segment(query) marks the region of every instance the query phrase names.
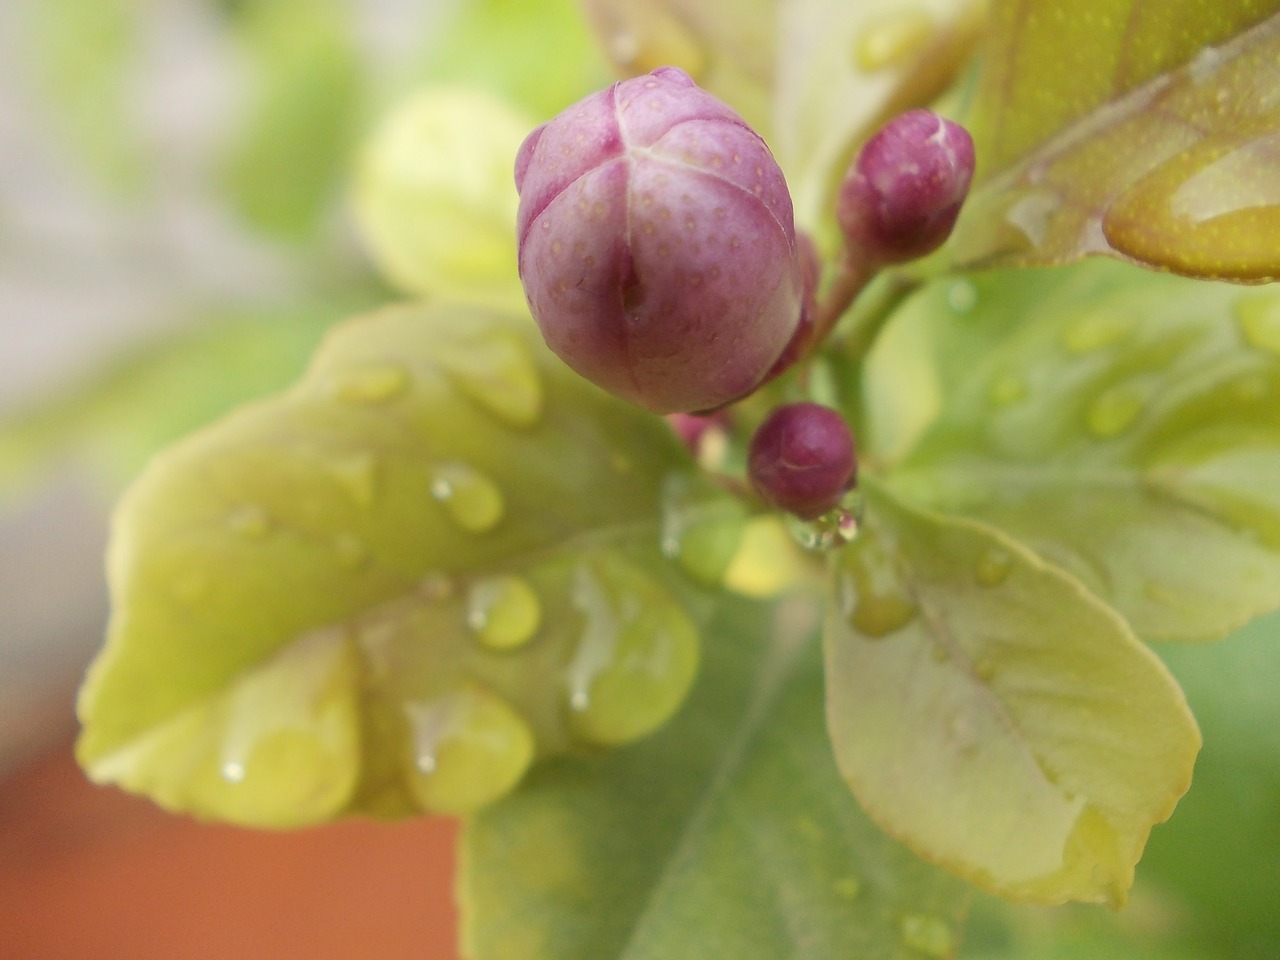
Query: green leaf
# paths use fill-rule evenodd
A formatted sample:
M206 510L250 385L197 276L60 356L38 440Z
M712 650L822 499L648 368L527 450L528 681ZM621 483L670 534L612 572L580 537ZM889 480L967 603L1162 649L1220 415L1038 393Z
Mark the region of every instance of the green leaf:
M941 378L941 415L911 455L888 478L902 496L940 511L973 517L1001 528L1075 575L1122 612L1141 636L1157 639L1215 638L1280 605L1280 411L1280 298L1274 290L1244 291L1230 285L1198 283L1097 261L1066 270L975 276L968 290L976 305L960 316L947 304L953 287L939 283L907 309L925 314Z
M722 98L758 129L765 130L772 115L775 60L778 42L778 0L590 0L583 0L586 16L608 58L624 76L638 75L666 65L678 66L690 74L700 85Z
M524 296L516 267L516 216L518 199L512 174L515 154L535 122L481 88L447 86L426 88L399 104L382 122L361 151L353 189L354 212L368 248L382 273L401 290L415 295L524 304Z
M289 391L241 410L157 456L119 504L107 563L114 608L106 647L91 669L80 703L79 757L93 778L149 793L166 806L247 824L289 827L359 810L391 816L417 811L468 812L513 787L533 759L582 744L614 745L646 734L670 717L691 684L697 661L697 629L688 609L689 575L711 582L729 566L743 510L694 476L691 463L665 424L608 396L572 374L545 349L528 318L442 305L386 309L339 327L324 343L303 380Z
M824 960L950 957L967 896L962 884L919 861L873 826L852 802L833 765L822 719L822 678L816 645L804 639L812 620L740 602L725 606L709 630L707 663L688 705L668 728L644 743L607 756L557 761L533 773L524 789L469 823L465 836L463 864L463 937L467 955L478 960L576 960L711 957Z
M867 518L859 538L836 559L825 641L828 717L840 769L870 817L917 852L1002 897L1048 903L1077 900L1123 904L1152 824L1165 820L1188 785L1200 737L1182 694L1159 660L1138 642L1121 619L1070 577L986 525L916 512L872 484L867 487Z
M276 0L248 5L239 13L236 27L250 67L246 84L250 94L246 115L227 152L223 178L235 210L257 229L284 239L303 239L310 235L335 199L362 111L363 75L349 14L333 0Z
M14 27L25 39L11 51L51 108L44 114L72 148L67 154L114 188L137 188L145 173L142 138L130 101L135 63L144 22L140 3L135 0L41 0L14 11Z
M961 264L1056 264L1099 252L1192 276L1258 281L1280 276L1280 176L1272 160L1280 134L1280 12L1277 0L1209 4L1191 0L1153 4L1132 0L1095 0L1068 8L1048 0L1025 0L997 6L974 120L980 180L959 225L953 250Z
M156 450L222 414L235 405L286 385L299 374L323 333L350 304L330 303L289 308L211 312L195 328L137 347L73 391L0 420L0 499L18 495L56 466L70 462L87 468L114 496Z
M499 94L543 121L610 81L608 70L594 45L579 5L575 0L466 0L454 4L456 11L433 37L424 59L418 82L467 84Z
M769 141L789 179L799 225L811 231L834 227L834 193L858 145L893 115L929 103L946 90L967 61L985 18L985 4L971 0L928 0L905 7L895 0L863 0L853 3L824 0L790 0L776 5L779 27L777 76Z

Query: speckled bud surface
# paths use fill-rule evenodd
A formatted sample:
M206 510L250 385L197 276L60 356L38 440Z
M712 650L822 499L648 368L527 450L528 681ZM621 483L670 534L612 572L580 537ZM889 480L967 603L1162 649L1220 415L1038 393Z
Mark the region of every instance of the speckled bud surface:
M762 139L729 107L695 85L684 72L671 67L616 84L581 101L531 133L516 157L519 271L530 307L548 345L576 372L617 395L659 413L709 411L746 395L765 379L792 339L802 316L804 286L789 193L780 169Z
M855 256L880 264L898 263L924 256L941 246L950 235L970 186L975 164L974 144L966 129L925 109L907 111L890 121L865 144L846 175L837 198L837 219Z
M836 505L856 480L856 454L851 432L840 414L831 408L811 403L795 403L776 408L754 433L748 449L748 476L757 493L767 502L806 520L818 517Z

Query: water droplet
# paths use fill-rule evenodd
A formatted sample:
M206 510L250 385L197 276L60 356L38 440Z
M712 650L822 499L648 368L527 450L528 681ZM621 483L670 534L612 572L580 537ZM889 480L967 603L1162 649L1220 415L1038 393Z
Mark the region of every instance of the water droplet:
M528 346L514 335L495 334L437 353L436 357L458 391L508 425L519 428L527 428L537 423L542 414L544 398L541 376Z
M673 474L664 480L662 490L662 520L660 530L660 547L665 557L677 562L683 570L700 583L711 587L720 584L742 541L747 512L738 501L720 495L691 474Z
M1014 557L1006 550L995 546L985 551L979 558L976 568L976 578L979 584L985 587L995 587L1004 583L1011 572Z
M409 747L405 765L405 780L413 796L424 811L453 815L471 814L511 791L521 779L534 759L535 745L533 730L519 713L496 694L473 684L431 700L405 703L403 709L408 724Z
M845 584L844 611L850 623L857 631L870 638L883 638L907 626L917 615L918 609L897 567L896 558L885 550L879 540L865 541L848 567L850 575Z
M377 469L375 457L366 451L345 457L325 458L324 465L326 470L360 508L367 509L371 508L375 502L377 489Z
M1025 399L1028 394L1028 387L1024 378L1016 374L1010 373L1004 373L993 379L988 388L987 394L989 402L994 405L1000 407L1010 406Z
M349 569L355 569L362 565L368 558L368 551L362 540L353 534L338 534L333 540L334 551L340 565Z
M957 280L948 287L946 296L949 307L957 314L965 314L971 312L977 304L978 295L977 290L973 283L967 280Z
M391 400L403 393L408 385L408 376L404 368L391 364L386 364L343 372L336 384L336 394L341 400L352 403L367 404L383 403Z
M1067 328L1062 337L1063 346L1070 352L1078 355L1088 353L1110 345L1118 341L1128 334L1135 324L1135 317L1129 313L1120 313L1113 310L1101 309L1084 315Z
M951 925L945 920L936 916L921 914L906 914L899 920L899 932L905 946L911 949L930 957L940 958L950 956L955 948L955 936Z
M902 65L910 58L920 53L935 33L934 19L925 10L915 10L896 14L876 20L864 30L858 39L855 52L855 62L863 72L873 72L894 66Z
M270 518L266 510L259 505L250 504L235 508L228 516L227 525L235 534L250 539L260 539L266 536L270 529Z
M541 606L537 593L525 580L513 575L503 575L477 581L469 590L467 605L467 623L482 643L491 648L501 650L515 649L527 643L535 635L541 620Z
M431 495L442 504L452 519L463 529L473 533L480 533L492 529L503 517L505 506L501 492L492 480L474 468L462 463L455 462L438 465L434 471L430 486Z
M1255 348L1272 353L1280 353L1280 299L1273 296L1265 297L1252 296L1243 298L1236 303L1236 314L1246 341Z
M1130 384L1120 384L1108 389L1095 399L1087 411L1086 420L1089 430L1098 438L1105 439L1117 436L1131 426L1146 405L1146 394Z
M570 727L578 738L605 746L630 742L651 732L667 720L682 703L693 680L698 658L698 633L685 612L658 583L615 554L604 554L574 569L571 600L583 616L583 631L566 673Z
M836 879L833 885L836 895L840 898L846 901L852 901L858 898L862 889L862 884L857 878L850 875L847 875Z
M849 492L835 508L812 520L804 520L790 515L786 518L788 528L796 542L806 550L820 552L842 547L854 541L858 536L863 510L863 499L860 492L855 489Z

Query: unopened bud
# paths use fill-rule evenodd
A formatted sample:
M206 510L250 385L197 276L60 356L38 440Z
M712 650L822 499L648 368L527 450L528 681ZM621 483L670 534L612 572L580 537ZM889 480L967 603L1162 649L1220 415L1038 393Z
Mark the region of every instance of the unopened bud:
M519 270L530 308L549 346L576 372L614 393L658 413L710 411L745 396L762 383L790 343L802 318L805 292L790 197L782 173L762 139L729 107L696 86L684 72L669 67L616 84L579 102L531 133L516 157Z
M900 263L931 253L944 243L952 231L972 179L975 160L973 142L966 129L925 109L906 112L889 122L864 145L842 182L837 202L837 218L849 246L850 255L878 264Z
M835 507L856 479L856 457L853 439L845 420L834 410L814 403L797 403L776 408L753 434L748 451L748 475L753 487L766 502L806 520L818 517Z

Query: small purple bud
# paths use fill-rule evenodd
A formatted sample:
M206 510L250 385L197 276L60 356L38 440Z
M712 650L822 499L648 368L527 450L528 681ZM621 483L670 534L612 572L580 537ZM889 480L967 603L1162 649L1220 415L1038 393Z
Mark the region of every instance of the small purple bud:
M885 125L863 147L843 180L837 201L837 217L853 256L882 264L900 263L931 253L946 241L957 219L973 175L975 159L972 139L964 128L923 108L902 114Z
M743 397L762 383L791 341L801 320L805 291L790 197L781 171L762 139L729 107L700 88L682 70L667 66L593 94L534 131L518 153L514 172L520 199L517 230L520 274L531 310L549 347L581 375L612 392L658 413L711 411Z
M796 403L776 408L755 432L748 449L748 476L757 493L767 502L806 520L814 519L834 507L853 485L856 478L856 459L853 438L843 418L831 408L811 403Z

